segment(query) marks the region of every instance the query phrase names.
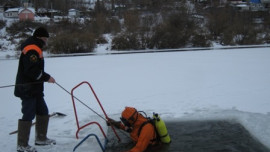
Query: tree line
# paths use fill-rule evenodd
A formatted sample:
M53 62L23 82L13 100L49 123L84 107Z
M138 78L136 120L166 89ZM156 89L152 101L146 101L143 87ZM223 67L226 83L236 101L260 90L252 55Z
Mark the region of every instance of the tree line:
M107 43L107 39L102 36L105 34L110 34L113 36L111 49L114 50L159 49L177 48L188 47L209 47L213 41L225 45L239 45L264 44L270 42L270 25L269 12L241 12L228 5L222 7L214 6L206 8L200 3L192 3L188 1L167 0L166 2L161 0L133 0L128 6L115 8L113 11L105 6L105 2L98 0L93 11L89 14L91 19L82 23L65 19L60 22L52 22L42 25L49 28L49 30L53 35L49 42L50 46L49 50L53 53L74 53L91 52L95 48L97 44L103 43ZM34 28L38 23L32 23L18 22L7 28L7 32L18 31L26 31L30 27ZM114 0L115 6L119 6L120 0ZM255 22L256 19L260 19L262 22ZM27 36L22 33L21 36Z

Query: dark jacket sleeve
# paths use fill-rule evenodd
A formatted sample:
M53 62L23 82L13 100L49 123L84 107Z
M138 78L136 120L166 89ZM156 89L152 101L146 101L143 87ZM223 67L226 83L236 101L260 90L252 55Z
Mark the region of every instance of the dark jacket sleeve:
M23 70L24 75L28 77L30 79L34 81L48 81L50 77L50 75L45 72L44 73L43 67L44 69L44 60L43 58L39 58L39 56L37 52L33 50L26 53L24 59L23 57L24 72Z

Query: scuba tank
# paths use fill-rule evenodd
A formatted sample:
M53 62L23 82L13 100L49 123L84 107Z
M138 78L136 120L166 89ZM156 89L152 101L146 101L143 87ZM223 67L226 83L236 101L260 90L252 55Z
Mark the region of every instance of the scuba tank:
M157 132L162 143L170 143L171 141L171 139L168 133L165 123L160 117L157 113L153 113L154 124L156 128Z

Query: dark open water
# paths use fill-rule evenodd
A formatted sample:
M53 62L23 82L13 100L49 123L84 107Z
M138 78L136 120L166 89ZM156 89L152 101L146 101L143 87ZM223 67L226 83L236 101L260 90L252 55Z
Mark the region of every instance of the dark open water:
M172 143L167 145L161 145L156 147L152 147L147 150L147 152L270 152L270 150L250 135L250 134L243 126L238 123L229 121L183 121L179 122L175 121L166 122L167 128L172 139ZM106 147L106 152L122 152L131 148L134 146L127 134L125 134L122 132L117 132L121 139L121 141L119 144L115 136L109 128L108 133L109 142Z

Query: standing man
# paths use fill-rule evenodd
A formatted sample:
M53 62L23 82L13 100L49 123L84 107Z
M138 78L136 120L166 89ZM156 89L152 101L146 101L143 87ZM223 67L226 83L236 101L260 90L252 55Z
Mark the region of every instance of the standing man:
M18 120L18 126L17 149L18 152L36 152L36 149L28 144L32 122L36 115L36 128L35 145L47 145L56 144L56 141L51 139L47 138L47 131L49 119L48 110L46 103L43 97L44 95L43 91L44 89L44 82L55 83L55 79L48 74L44 70L44 61L42 49L46 44L49 37L48 31L43 27L39 27L34 31L33 36L29 37L26 41L22 43L21 48L22 51L20 56L18 70L16 80L16 85L14 93L16 97L20 98L22 102L22 108L21 110L23 115L21 119Z

